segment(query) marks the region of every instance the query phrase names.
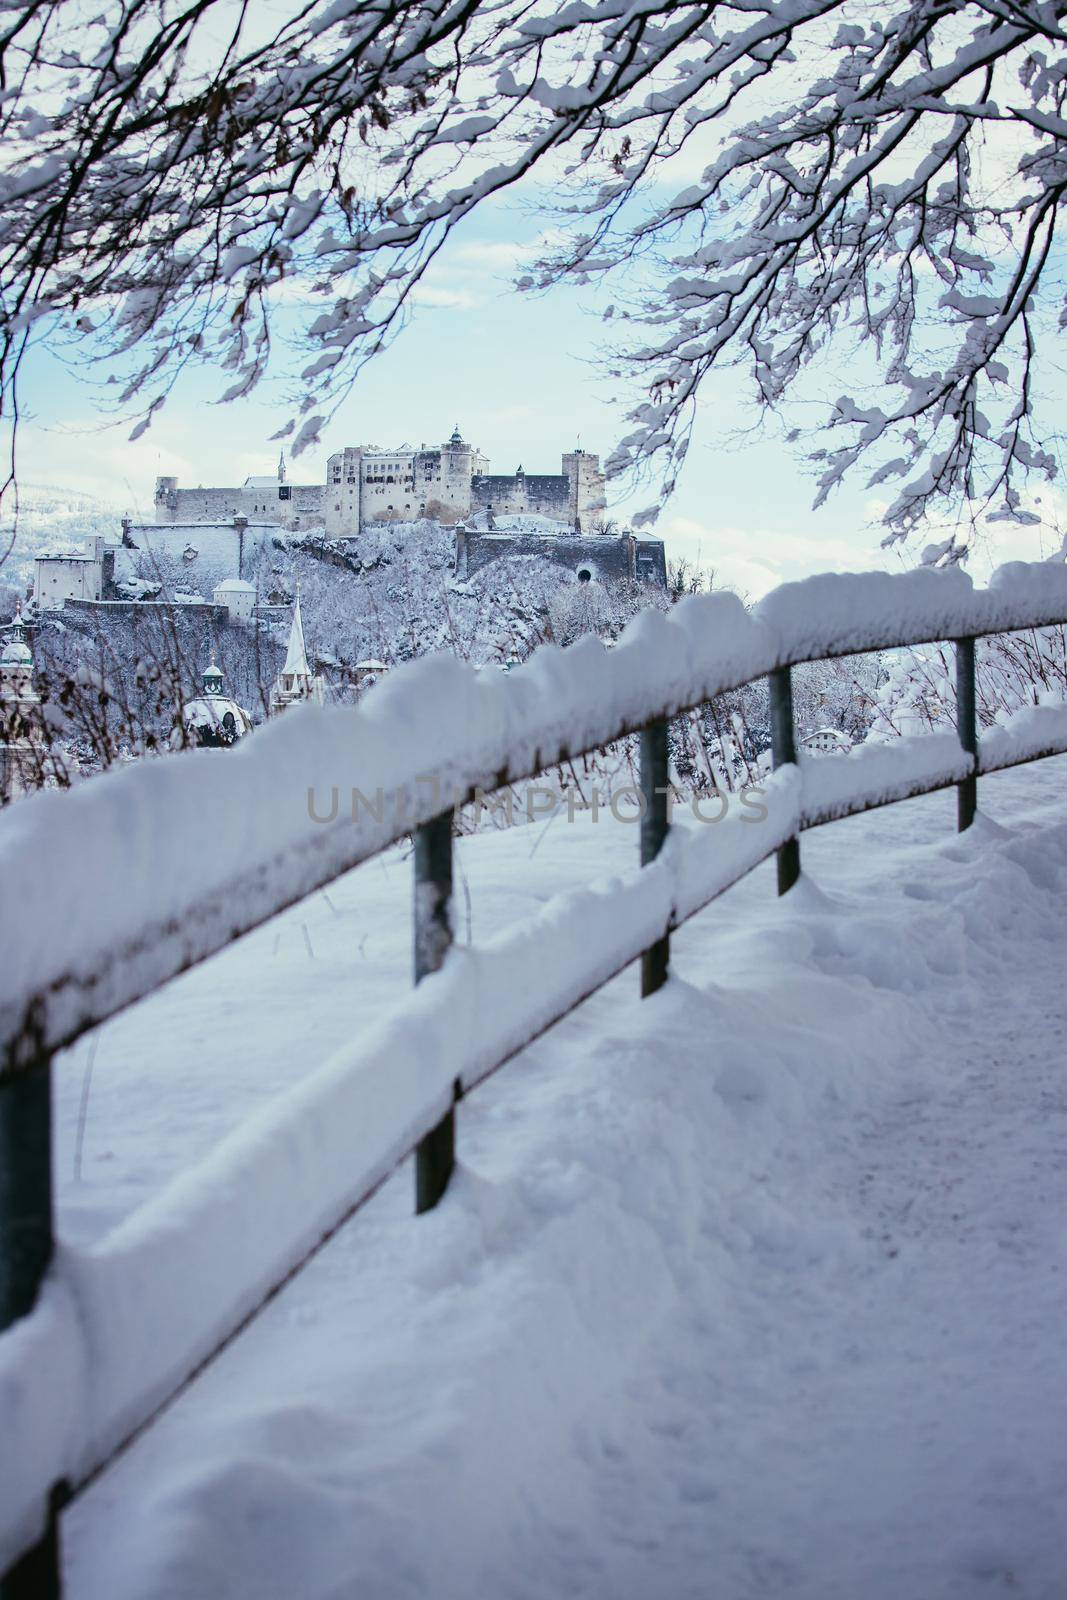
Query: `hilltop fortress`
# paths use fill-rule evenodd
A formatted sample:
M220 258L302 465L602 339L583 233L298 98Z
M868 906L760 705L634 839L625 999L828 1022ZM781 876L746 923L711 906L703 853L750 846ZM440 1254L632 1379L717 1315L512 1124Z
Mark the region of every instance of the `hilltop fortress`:
M507 515L537 515L567 524L577 532L590 532L605 508L605 481L598 456L576 449L563 455L560 474L526 474L521 464L513 475L489 475L487 457L464 440L457 425L450 439L438 447L384 449L374 446L350 446L328 457L325 484L297 484L288 480L283 455L274 476L249 477L241 487L180 488L176 477L158 477L155 495L156 523L224 522L239 516L249 523L267 523L293 531L320 526L333 538L355 536L369 523L413 521L423 516L451 526L481 511Z

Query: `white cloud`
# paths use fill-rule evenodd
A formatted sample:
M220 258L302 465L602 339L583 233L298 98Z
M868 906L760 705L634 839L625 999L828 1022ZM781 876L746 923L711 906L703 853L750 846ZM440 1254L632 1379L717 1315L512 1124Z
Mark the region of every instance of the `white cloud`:
M514 268L518 263L534 254L537 246L516 241L494 241L484 240L457 245L452 252L453 259L478 267L483 267L495 270L509 270Z
M482 302L480 297L468 290L424 282L417 285L412 293L412 297L417 303L431 307L459 310L468 310L477 308Z
M655 531L666 543L668 559L683 557L703 570L714 572L717 586L733 588L754 601L779 584L828 570L861 571L894 566L898 561L879 549L874 535L869 540L762 527L746 528L735 525L718 525L680 514L662 518Z

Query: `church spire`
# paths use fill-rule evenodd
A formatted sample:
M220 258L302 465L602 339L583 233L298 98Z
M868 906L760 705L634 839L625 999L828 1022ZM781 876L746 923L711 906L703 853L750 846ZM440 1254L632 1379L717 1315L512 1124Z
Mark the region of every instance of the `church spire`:
M284 448L280 448L279 459L277 472L278 480L280 484L285 482L286 465L285 466Z
M311 674L306 652L300 603L300 585L297 579L295 601L285 664L283 670L284 674L304 678L310 678Z
M294 603L286 656L282 670L271 689L270 712L274 714L299 701L309 701L320 705L324 703L325 692L323 679L313 674L306 652L300 598L300 585L297 579Z

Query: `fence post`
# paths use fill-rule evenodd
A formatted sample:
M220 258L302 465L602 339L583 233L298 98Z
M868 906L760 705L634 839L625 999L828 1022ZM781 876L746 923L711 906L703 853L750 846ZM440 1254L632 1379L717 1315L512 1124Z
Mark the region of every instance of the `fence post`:
M31 1311L52 1258L54 1246L51 1141L52 1130L51 1061L48 1057L15 1071L0 1072L0 1333ZM63 1495L58 1486L51 1496L47 1526L40 1540L0 1579L0 1600L58 1600L60 1593L58 1511Z
M656 721L640 731L639 780L642 800L640 830L640 859L642 867L657 858L669 831L669 767L668 726L666 721ZM669 960L669 933L643 952L641 959L641 997L649 997L666 983Z
M425 977L441 968L452 942L451 906L452 892L452 814L446 813L417 828L414 837L414 980L416 985ZM454 1166L454 1111L451 1107L443 1119L419 1141L415 1152L416 1214L422 1214L436 1206L445 1191Z
M796 754L791 669L787 666L772 671L769 675L769 691L773 766L775 770L784 765L796 764ZM800 873L799 841L795 836L782 843L777 852L777 884L779 897L783 895L798 881Z
M977 806L977 730L975 664L975 641L972 636L955 641L956 665L956 717L959 742L964 750L974 756L975 764L971 774L957 785L957 826L960 833L973 824Z

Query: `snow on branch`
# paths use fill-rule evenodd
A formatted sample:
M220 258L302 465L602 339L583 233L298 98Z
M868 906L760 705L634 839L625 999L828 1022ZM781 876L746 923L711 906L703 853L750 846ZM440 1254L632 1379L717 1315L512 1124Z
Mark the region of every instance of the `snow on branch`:
M0 396L10 426L28 331L41 324L91 358L124 357L124 404L156 408L185 362L210 360L234 376L223 397L246 396L267 372L282 290L296 285L311 309L302 337L310 353L287 432L310 444L360 370L406 323L418 283L457 226L501 192L540 175L564 210L564 224L527 286L626 276L632 306L616 324L642 331L615 353L614 367L645 393L611 462L618 473L659 462L666 495L683 459L695 401L709 372L728 360L746 365L760 406L778 408L828 352L863 352L859 367L878 403L832 409L820 458L820 495L828 494L863 459L875 477L906 480L888 514L893 537L907 534L935 498L1007 499L1025 474L1055 471L1033 404L1047 322L1062 312L1051 276L1066 172L1063 31L1056 10L1036 1L876 0L858 16L843 0L774 0L678 6L665 0L527 6L526 0L320 0L243 20L218 0L175 11L165 0L106 0L94 17L62 0L11 0L0 29L5 91L0 110Z

